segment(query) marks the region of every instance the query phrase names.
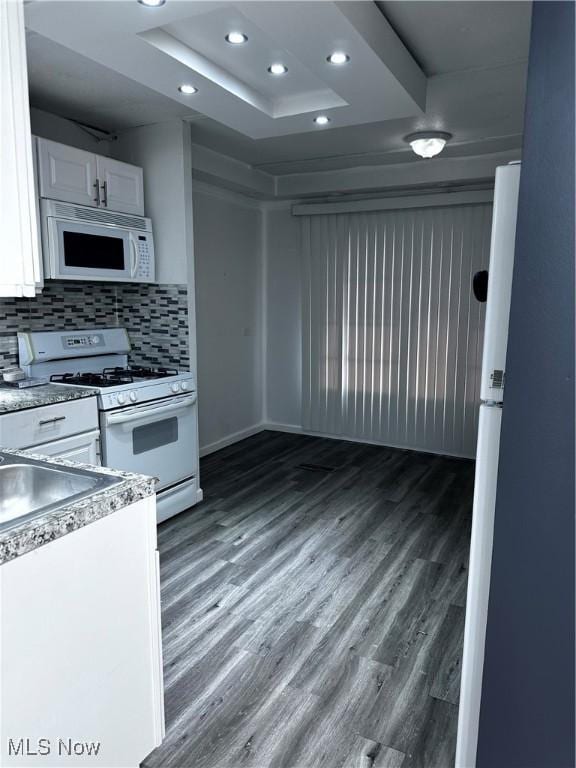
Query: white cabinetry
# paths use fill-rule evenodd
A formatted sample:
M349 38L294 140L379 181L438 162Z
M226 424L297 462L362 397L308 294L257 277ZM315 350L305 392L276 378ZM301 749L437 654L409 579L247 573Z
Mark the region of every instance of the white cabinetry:
M115 211L144 215L143 175L142 168L45 139L37 138L38 154L39 184L41 197L109 209Z
M53 441L29 448L30 453L47 456L56 457L91 465L101 466L100 439L100 431L97 429L95 430L59 440Z
M6 448L25 449L35 454L58 457L93 465L101 465L101 460L99 423L96 396L82 399L51 404L0 415L0 446Z
M4 448L29 449L37 448L40 453L40 446L67 438L99 430L98 414L96 396L56 403L39 407L16 411L0 415L0 446Z
M144 216L143 182L143 173L142 168L106 157L97 157L97 173L101 189L101 205L115 211L127 212Z
M34 186L34 170L29 108L25 32L22 0L0 0L0 135L1 139L0 170L0 296L14 297L35 296L42 285L42 274L37 221L37 204Z
M0 726L0 766L100 766L107 768L136 768L161 741L164 733L161 635L155 504L153 496L137 502L0 566L0 677L2 681L2 716ZM97 753L70 756L63 751L71 741L99 744ZM8 755L9 740L23 740L27 754ZM43 738L49 746L49 754L33 754Z
M77 203L89 206L97 205L99 190L97 182L97 170L96 155L89 152L39 138L37 141L40 196L42 197Z

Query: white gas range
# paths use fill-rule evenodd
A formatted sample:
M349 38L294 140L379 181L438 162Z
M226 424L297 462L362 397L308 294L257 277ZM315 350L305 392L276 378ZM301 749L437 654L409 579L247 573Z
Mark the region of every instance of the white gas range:
M157 505L159 522L197 503L203 497L199 485L196 386L193 374L168 368L130 367L128 361L131 346L127 332L122 328L18 333L19 364L30 377L50 377L51 382L71 386L91 387L97 391L103 464L112 468L136 472L157 477Z

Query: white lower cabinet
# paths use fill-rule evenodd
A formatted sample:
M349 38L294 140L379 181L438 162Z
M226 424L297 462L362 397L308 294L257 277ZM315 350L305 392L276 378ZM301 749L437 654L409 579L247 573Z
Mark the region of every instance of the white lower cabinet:
M71 436L94 430L99 428L97 402L95 397L89 397L82 399L54 403L39 407L16 411L0 415L0 447L5 448L29 448L56 441Z
M132 504L97 521L0 566L0 766L100 766L108 768L136 768L162 740L164 732L161 637L155 496Z
M34 454L61 458L86 464L101 466L100 441L100 430L95 430L70 437L26 448L27 451Z
M97 405L95 396L78 400L56 403L0 415L0 447L6 448L24 449L34 454L58 457L87 464L101 465L100 436Z

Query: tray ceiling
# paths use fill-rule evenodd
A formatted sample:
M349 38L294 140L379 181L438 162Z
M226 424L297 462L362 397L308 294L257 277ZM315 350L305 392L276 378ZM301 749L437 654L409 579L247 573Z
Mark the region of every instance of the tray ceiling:
M218 2L168 2L160 8L147 8L133 0L98 2L84 1L34 2L27 7L27 27L52 41L113 70L162 95L187 106L251 138L258 139L322 130L312 121L320 113L330 116L330 128L419 116L426 106L426 76L373 2L251 2L230 4ZM350 62L340 67L327 63L327 55L341 49L350 56ZM227 32L238 29L248 36L246 45L231 45L224 40ZM268 73L267 67L277 60L288 66L288 74L276 77ZM199 90L190 97L177 91L181 83L190 83Z

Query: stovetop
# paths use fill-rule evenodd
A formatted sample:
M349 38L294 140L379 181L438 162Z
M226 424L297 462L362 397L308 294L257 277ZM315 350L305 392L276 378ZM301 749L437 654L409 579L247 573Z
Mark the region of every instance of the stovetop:
M23 332L18 334L19 360L29 377L49 377L53 383L74 387L79 386L93 389L97 395L99 408L103 411L127 407L132 407L176 397L189 399L195 396L196 386L194 375L188 371L180 371L175 368L131 365L129 359L131 344L126 330L122 328L95 328L76 331Z
M139 366L131 366L127 368L118 367L112 368L105 368L103 372L106 375L130 376L134 380L145 380L165 378L178 375L179 371L173 368L161 367L156 368Z
M194 375L189 372L166 368L126 367L105 367L99 372L56 373L49 376L52 383L93 388L97 392L99 409L104 411L131 406L178 396L193 395L196 389Z
M105 388L125 384L131 384L135 380L130 376L124 376L119 374L101 373L79 373L73 374L71 373L57 374L50 376L50 382L64 384L89 387Z
M176 369L143 367L131 367L125 368L119 367L105 368L100 372L93 372L53 374L50 378L51 383L58 383L81 386L104 388L155 380L178 376L180 372Z

